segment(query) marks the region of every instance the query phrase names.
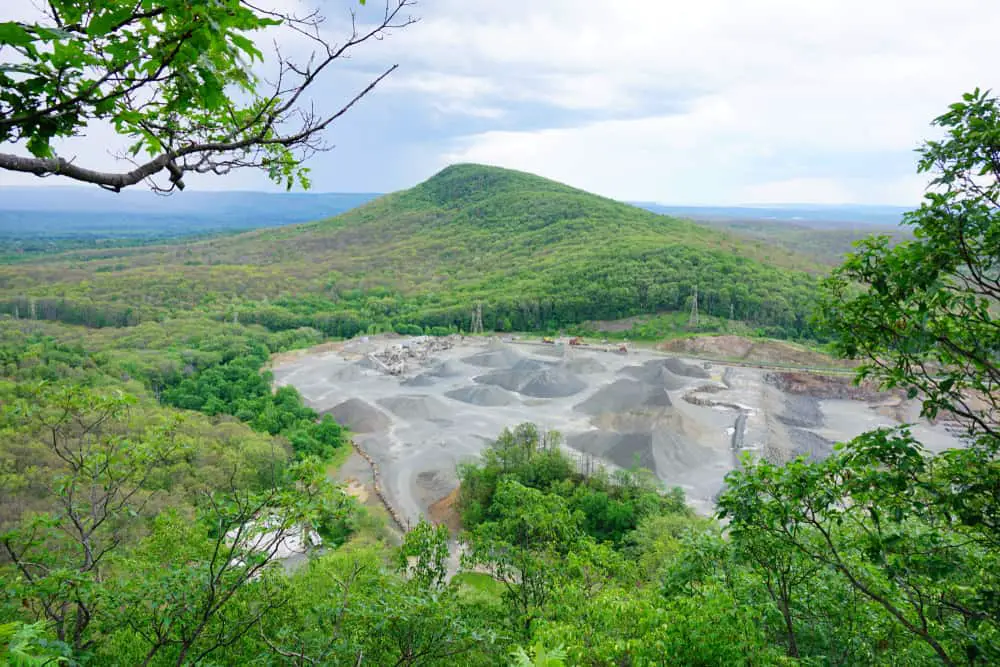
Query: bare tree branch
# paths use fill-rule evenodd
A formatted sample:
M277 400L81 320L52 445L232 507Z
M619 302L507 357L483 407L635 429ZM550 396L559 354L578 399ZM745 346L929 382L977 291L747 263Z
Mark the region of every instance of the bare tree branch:
M250 77L247 89L252 99L246 105L237 105L229 98L218 112L195 114L172 114L164 85L174 77L174 59L191 32L174 34L151 55L156 66L143 69L140 76L120 62L103 71L96 70L92 81L74 92L61 89L46 105L8 114L0 104L0 139L17 140L38 123L53 123L86 105L90 120L112 117L89 111L113 103L132 121L122 133L138 139L132 152L155 146L154 156L126 171L93 169L58 155L47 157L0 153L0 169L44 177L59 176L116 191L147 181L157 191L183 190L185 173L225 174L235 169L254 168L267 170L270 177L290 185L302 161L330 147L322 142L322 133L399 67L395 64L381 72L337 110L323 115L304 103L308 91L314 89L333 64L348 57L355 47L385 38L392 30L405 28L417 20L403 14L416 0L387 0L381 19L362 29L351 11L350 35L338 45L328 41L320 28L326 20L316 10L303 17L266 9L246 0L239 3L260 17L280 21L281 27L309 39L316 49L303 63L285 57L275 43L274 52L278 72L265 95L256 90L262 83ZM129 29L163 15L164 8L143 9L137 2L133 13L110 27L110 34L127 39ZM50 3L50 20L64 32L85 32L86 24L66 26ZM168 185L158 186L153 177L166 173ZM100 44L92 48L100 57L104 52Z

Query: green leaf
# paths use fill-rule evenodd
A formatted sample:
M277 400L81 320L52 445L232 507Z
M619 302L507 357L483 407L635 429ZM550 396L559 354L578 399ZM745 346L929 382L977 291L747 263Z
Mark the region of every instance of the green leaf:
M35 37L21 24L17 22L0 22L0 44L16 46L24 46L30 44L35 41Z
M131 14L131 7L127 5L115 11L108 11L93 18L87 27L87 33L89 36L96 37L108 34L116 25L129 18Z
M72 39L74 38L73 34L63 29L51 27L35 26L34 28L36 33L40 36L48 40L65 39Z
M39 134L35 134L29 138L26 145L28 149L34 156L44 158L52 156L52 152L48 137Z
M252 40L236 33L230 35L230 39L234 45L252 58L259 58L261 54L254 44Z

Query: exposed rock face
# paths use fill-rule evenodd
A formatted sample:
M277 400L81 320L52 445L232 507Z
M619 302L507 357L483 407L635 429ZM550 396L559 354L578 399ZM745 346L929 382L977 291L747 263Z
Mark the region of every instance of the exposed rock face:
M889 392L881 391L871 382L865 382L860 385L853 384L853 376L845 375L825 375L801 372L771 372L764 375L764 382L776 387L786 394L807 396L820 399L845 399L875 402L905 395L899 390Z

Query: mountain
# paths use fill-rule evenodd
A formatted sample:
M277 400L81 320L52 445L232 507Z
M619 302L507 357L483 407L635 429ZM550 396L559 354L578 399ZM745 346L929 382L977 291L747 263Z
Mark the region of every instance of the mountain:
M469 164L450 166L417 187L381 197L331 219L199 241L147 247L76 251L0 269L0 310L25 312L30 296L45 303L42 316L90 324L117 324L167 316L192 309L281 329L310 326L336 336L392 327L401 330L468 328L474 304L481 302L484 326L501 330L552 329L589 320L621 318L644 313L688 310L696 288L701 313L748 321L774 333L796 335L806 332L817 264L797 254L605 198L523 172Z
M166 197L142 190L129 190L115 194L96 188L72 187L0 188L0 238L6 252L0 252L0 260L19 261L42 254L82 248L103 248L119 245L142 245L187 237L226 233L305 222L333 216L364 204L381 195L373 193L187 192ZM854 241L873 233L884 233L896 238L908 237L908 231L898 226L903 207L867 206L771 205L764 207L682 207L637 201L632 205L662 214L690 219L699 224L726 230L831 264L839 263Z

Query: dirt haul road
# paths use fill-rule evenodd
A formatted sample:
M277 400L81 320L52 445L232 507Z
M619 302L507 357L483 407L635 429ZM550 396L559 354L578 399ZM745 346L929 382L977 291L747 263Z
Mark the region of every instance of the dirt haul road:
M734 468L745 450L779 463L800 454L821 457L830 452L834 442L848 439L875 426L893 426L901 419L915 421L916 406L893 396L877 395L865 398L818 398L765 370L688 360L637 349L625 355L593 348L512 344L478 339L433 339L351 340L340 348L280 360L273 369L277 385L294 385L317 411L331 414L354 432L354 440L378 466L382 492L403 523L416 523L434 502L449 494L457 485L456 466L474 459L503 429L528 421L563 434L566 448L586 466L597 462L610 468L640 466L652 470L666 485L682 487L695 510L710 513L725 474ZM914 434L933 450L960 444L943 425L917 424Z

